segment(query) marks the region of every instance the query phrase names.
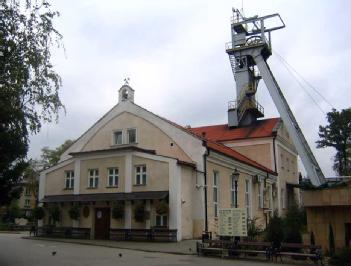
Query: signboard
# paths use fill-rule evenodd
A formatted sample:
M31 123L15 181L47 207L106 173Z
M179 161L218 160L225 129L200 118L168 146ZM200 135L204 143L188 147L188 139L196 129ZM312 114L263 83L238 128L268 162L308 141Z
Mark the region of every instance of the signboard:
M219 211L218 234L218 235L223 236L247 236L247 220L246 209L244 208L232 208L228 209L220 209Z

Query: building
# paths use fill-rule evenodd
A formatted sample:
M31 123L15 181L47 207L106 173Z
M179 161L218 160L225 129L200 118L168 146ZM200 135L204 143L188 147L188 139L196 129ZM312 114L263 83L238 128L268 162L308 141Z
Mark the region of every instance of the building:
M117 230L148 230L160 228L176 232L176 240L199 238L204 231L218 232L218 211L222 208L240 207L246 208L249 218L257 218L257 224L264 227L275 208L281 212L285 205L285 184L297 181L296 154L279 119L271 119L258 122L250 128L242 129L227 129L223 126L196 128L182 127L139 106L134 103L134 90L126 83L119 91L119 102L89 129L66 151L62 155L58 164L40 173L39 199L47 211L54 206L60 208L60 220L56 226L79 228L87 228L91 238L108 238ZM80 217L78 221L70 219L69 210L75 205L80 205ZM118 219L112 218L113 207L118 203L123 209L123 214ZM50 224L49 211L39 226ZM166 211L160 212L158 206L162 203L167 205ZM228 140L220 137L226 132L229 136ZM141 212L145 214L142 220L136 216ZM257 131L252 136L247 133Z
M37 198L37 194L33 190L38 190L38 187L34 187L30 184L24 179L21 184L23 188L22 192L19 199L18 200L18 205L21 210L26 217L28 217L31 215L32 211L36 206Z
M351 178L345 178L340 183L340 179L337 183L338 184L330 185L334 183L329 181L329 186L324 188L309 190L302 190L302 198L305 209L306 207L308 232L313 234L315 238L315 243L322 246L323 250L329 250L329 246L330 228L332 228L334 237L335 248L351 247Z

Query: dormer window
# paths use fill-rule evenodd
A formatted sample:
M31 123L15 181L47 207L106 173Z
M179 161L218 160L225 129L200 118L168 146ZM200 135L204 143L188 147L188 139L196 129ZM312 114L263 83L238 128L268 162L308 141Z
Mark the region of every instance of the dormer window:
M114 143L112 144L116 145L120 145L123 144L123 134L122 130L118 130L120 131L114 131L113 135L114 139Z

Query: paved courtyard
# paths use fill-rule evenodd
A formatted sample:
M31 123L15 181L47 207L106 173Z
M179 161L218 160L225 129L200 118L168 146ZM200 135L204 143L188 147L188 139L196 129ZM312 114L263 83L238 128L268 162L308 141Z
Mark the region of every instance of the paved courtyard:
M231 260L215 258L210 258L198 257L194 255L179 255L156 252L148 252L126 249L87 245L40 240L22 239L23 234L8 234L0 233L0 266L19 266L23 265L30 266L47 266L63 265L67 266L76 265L82 265L86 266L93 265L140 265L171 266L194 265L208 266L217 264L224 265L233 265L242 266L246 265L253 266L259 266L263 265L268 266L278 265L280 264L255 261L239 260ZM142 243L146 245L149 243Z

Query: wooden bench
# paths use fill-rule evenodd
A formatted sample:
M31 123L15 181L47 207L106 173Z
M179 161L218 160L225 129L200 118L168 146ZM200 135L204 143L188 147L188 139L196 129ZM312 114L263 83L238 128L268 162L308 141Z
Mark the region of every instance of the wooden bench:
M282 256L290 256L293 258L300 258L304 259L308 258L315 262L316 266L320 260L321 265L323 265L323 259L321 250L321 246L313 245L308 245L297 243L285 243L283 242L279 248L275 250L274 254L277 262L277 259L279 256L282 263Z

